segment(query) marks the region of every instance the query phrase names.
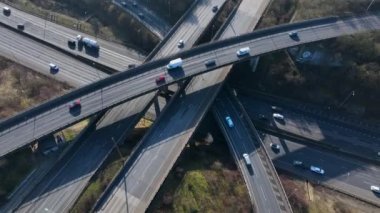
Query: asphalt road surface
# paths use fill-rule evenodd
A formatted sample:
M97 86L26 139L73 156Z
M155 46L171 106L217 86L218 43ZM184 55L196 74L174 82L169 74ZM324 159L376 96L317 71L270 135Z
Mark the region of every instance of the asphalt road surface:
M373 193L370 189L371 185L380 185L380 167L363 162L357 160L324 150L323 151L274 136L266 134L263 134L263 140L270 156L273 160L274 165L277 167L298 175L308 180L325 185L333 189L336 189L364 200L371 202L380 206L380 201L379 196ZM325 174L321 175L314 173L307 169L298 168L292 165L294 160L302 161L304 164L317 166L325 170ZM280 145L280 152L274 152L270 147L270 143L275 143Z
M52 211L59 212L66 211L70 208L82 191L94 173L105 159L108 155L114 146L113 141L118 142L126 136L143 114L144 110L155 97L155 93L153 92L116 107L108 111L94 129L89 130L84 134L90 134L83 143L70 159L62 166L60 170L54 170L36 187L35 192L31 194L24 200L24 204L20 207L19 211L23 212L38 211L47 208ZM192 44L204 29L196 25L200 23L192 25L188 23L193 23L194 16L201 17L203 21L202 26L207 26L206 22L210 21L214 15L207 15L211 9L211 5L224 3L223 0L205 0L200 4L194 8L194 12L187 18L184 21L177 30L177 32L161 49L160 56L162 56L179 51L176 45L177 41L175 38L177 34L183 35L183 38L188 40L188 46L183 49L191 48ZM79 164L85 164L78 168ZM180 33L185 30L187 33ZM159 104L163 104L161 100Z
M282 107L282 111L281 114L284 115L284 122L279 122L272 118L272 114L273 112L271 108L272 104L264 101L258 98L246 96L243 95L239 97L246 107L247 110L252 118L259 121L259 114L266 116L269 120L271 122L266 124L276 128L301 136L308 139L319 141L323 145L328 145L339 148L341 150L356 154L356 155L375 159L378 157L376 153L380 151L380 136L378 133L369 131L363 132L362 129L347 125L345 123L323 118L323 117L287 107ZM282 106L280 103L275 106Z
M250 131L250 129L243 120L241 110L239 110L234 101L225 91L221 92L213 105L212 109L215 116L229 145L231 153L233 154L242 173L255 208L255 212L286 212L285 206L288 206L289 210L287 211L291 212L290 204L286 205L283 200L276 199L277 197L282 198L281 194L279 192L283 188L271 183L270 177L273 180L276 176L267 173L267 170L274 167L268 167L268 163L264 164L258 153L262 147L256 147L255 144L260 144ZM251 161L251 165L246 165L243 156L244 153L248 154ZM234 127L229 127L227 124L225 119L228 115L234 123ZM287 203L285 192L283 192L284 199ZM277 183L281 184L278 179ZM272 173L276 173L276 171L272 171ZM275 192L274 188L278 189ZM267 157L269 161L271 160Z
M137 212L144 211L148 206L153 198L184 147L200 122L214 99L230 68L226 67L221 71L208 73L195 77L186 88L184 94L173 99L159 118L128 161L122 172L118 176L114 183L114 187L111 187L109 192L104 195L102 200L98 204L96 210L100 212L120 212L124 211ZM262 13L268 1L262 2L262 7L257 7L256 2L252 1L243 1L235 15L242 18L246 16L246 11L252 9L246 6L255 6L256 11L251 14ZM253 29L238 29L247 32ZM180 119L182 125L177 125ZM237 19L234 21L245 21Z
M145 25L145 27L152 31L155 35L161 39L163 39L170 29L170 25L163 19L158 16L144 5L137 0L133 1L129 0L113 0L113 2L119 6ZM125 5L121 5L121 1L126 3ZM137 3L134 7L133 2Z
M25 27L24 32L33 36L44 40L57 46L82 56L99 63L121 71L126 69L129 64L140 64L144 57L131 49L129 49L122 45L96 38L74 30L56 24L18 10L14 8L11 8L11 16L0 15L0 21L5 24L16 28L17 24L23 23ZM67 43L69 39L75 39L78 34L91 38L97 41L100 47L99 55L97 58L93 55L86 53L85 50L79 51L77 46L75 49L70 49ZM0 3L1 8L7 4ZM13 42L15 43L16 38Z
M7 29L3 27L0 27L0 51L1 55L24 66L34 70L40 73L55 79L59 81L64 82L74 87L77 87L94 82L106 77L106 74L67 55L56 50L36 42L35 41L20 34ZM60 70L56 73L52 73L50 70L49 63L53 63L59 65Z
M217 67L233 63L242 59L236 57L236 50L247 46L251 47L250 53L251 57L296 45L328 38L360 32L370 29L375 29L380 28L380 17L373 15L365 16L347 19L343 21L335 21L332 23L319 25L311 27L298 27L297 29L300 41L295 41L288 36L288 29L284 31L242 42L237 44L231 43L216 43L211 45L218 45L220 48L209 48L208 44L200 48L208 49L200 52L193 52L194 55L186 55L183 59L183 66L181 70L167 72L165 66L167 60L161 60L143 65L135 69L135 72L144 70L143 74L131 74L131 72L117 74L103 82L108 82L103 85L96 84L95 89L93 84L84 87L81 99L82 103L82 107L74 113L69 112L67 106L68 102L55 105L51 101L46 103L46 108L25 121L25 113L16 116L24 119L12 123L12 128L7 124L2 123L2 130L0 138L1 156L25 145L35 139L43 136L94 114L99 111L134 98L158 88L155 81L156 78L161 75L166 75L166 84L174 82L203 72L208 69L204 66L204 62L215 58ZM60 100L72 101L79 96L63 96ZM128 76L127 79L123 76Z

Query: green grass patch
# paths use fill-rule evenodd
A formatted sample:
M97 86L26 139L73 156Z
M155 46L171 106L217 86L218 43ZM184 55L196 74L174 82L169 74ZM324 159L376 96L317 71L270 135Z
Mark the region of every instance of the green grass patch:
M6 201L6 197L11 193L35 167L38 163L38 161L32 153L30 149L21 149L4 157L4 158L0 159L0 206Z

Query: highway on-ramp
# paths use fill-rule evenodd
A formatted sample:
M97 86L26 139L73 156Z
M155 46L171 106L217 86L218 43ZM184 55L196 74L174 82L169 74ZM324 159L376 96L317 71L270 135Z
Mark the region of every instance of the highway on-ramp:
M129 64L139 64L145 59L139 53L120 44L118 44L101 39L93 37L66 27L50 22L38 17L34 16L11 7L11 12L10 16L0 15L0 22L16 29L17 24L24 24L25 28L23 32L52 44L56 46L89 59L117 70L122 70L127 68ZM98 42L100 47L99 56L95 57L85 52L85 50L79 51L77 47L73 49L69 48L68 43L68 39L75 39L78 34L94 39ZM0 7L6 6L6 4L0 3Z
M83 134L88 136L79 138L82 142L81 146L73 152L71 156L64 159L62 165L58 168L54 168L27 197L23 202L18 211L23 212L38 211L46 208L52 211L59 212L68 211L87 184L90 179L100 166L114 147L116 143L122 141L125 137L135 125L157 94L153 92L143 96L109 110L93 128L87 129ZM184 49L190 48L202 33L215 14L211 12L212 5L222 5L225 0L201 0L194 8L190 8L189 14L185 15L184 19L175 31L165 42L154 57L156 58L180 51L176 45L179 38L186 39L187 45ZM194 23L194 19L202 20L202 23Z
M250 46L250 56L255 56L304 43L370 30L380 29L380 17L375 15L365 15L363 16L340 19L334 18L322 19L286 25L259 31L241 36L200 46L180 53L173 57L182 57L184 63L182 69L167 72L165 66L171 58L166 58L147 63L128 72L123 72L84 87L75 91L19 114L1 123L0 144L1 149L0 157L34 140L43 136L108 108L155 90L159 87L168 84L242 60L236 56L236 50L243 47ZM67 104L81 97L82 107L74 113L69 112ZM166 84L156 85L155 79L162 74L166 75ZM299 40L293 40L288 35L288 31L298 30ZM216 66L212 68L203 65L207 60L216 60Z
M220 126L230 148L230 150L238 164L245 180L251 199L254 199L255 212L292 212L291 208L276 172L271 164L269 157L267 156L260 140L260 138L256 138L248 123L250 118L245 116L233 97L227 91L222 91L214 103L212 109L214 115ZM244 160L243 154L248 154L251 161L251 165L247 165ZM229 126L226 122L226 117L230 117L234 126Z

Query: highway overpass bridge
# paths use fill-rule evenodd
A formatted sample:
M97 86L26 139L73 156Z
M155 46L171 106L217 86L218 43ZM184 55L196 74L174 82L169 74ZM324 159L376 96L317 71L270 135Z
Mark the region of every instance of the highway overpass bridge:
M302 44L340 36L371 30L377 30L380 26L380 15L369 14L360 16L339 18L340 17L331 17L278 26L271 28L200 46L187 51L181 52L173 56L147 63L128 72L120 73L83 87L60 97L46 102L36 107L23 112L2 122L0 129L0 157L35 140L94 114L152 91L156 90L161 87L192 76L211 71L217 68L244 60L251 57ZM184 61L183 69L167 73L165 66L172 58L182 57ZM69 113L67 104L79 98L83 103L79 113L73 114ZM247 45L251 48L249 57L240 58L236 57L236 50ZM155 83L155 78L162 74L166 74L166 82L160 86ZM298 31L299 40L293 40L287 34L291 31ZM216 60L216 66L210 68L203 64L209 60Z

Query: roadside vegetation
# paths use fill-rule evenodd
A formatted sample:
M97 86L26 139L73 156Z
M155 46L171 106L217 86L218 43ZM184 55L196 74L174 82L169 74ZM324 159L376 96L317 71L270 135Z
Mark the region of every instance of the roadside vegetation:
M147 29L137 20L112 3L112 1L104 0L89 1L83 0L65 0L61 1L53 0L11 0L1 0L4 2L21 9L29 13L57 23L58 24L81 31L100 38L116 42L123 43L127 46L140 51L147 53L152 50L159 41L159 39Z
M279 52L262 56L256 73L240 78L242 82L246 79L256 79L254 84L248 82L254 89L280 96L322 105L330 109L344 111L368 119L380 119L380 104L377 100L380 96L380 32L367 32L359 34L337 38L301 46L297 48L292 48L287 51ZM303 0L283 0L276 4L272 4L259 26L265 27L288 22L332 15L359 14L365 11L371 1L367 0L350 0L346 1L336 0L317 0L313 1ZM296 61L306 51L313 55L309 61ZM375 10L380 8L380 2L375 2L370 9Z
M148 8L149 8L169 23L173 25L178 21L178 20L186 11L195 0L140 0L140 2L144 4Z
M18 112L54 97L64 93L71 88L67 85L56 81L44 76L25 67L2 57L0 57L0 119L4 119L17 113Z
M264 28L277 25L282 24L310 19L323 17L330 16L341 15L358 14L365 13L368 6L371 0L277 0L271 4L262 18L258 28ZM371 6L370 11L375 11L380 9L380 2L376 2Z
M284 188L289 200L292 207L294 213L321 213L319 212L328 213L361 213L359 212L373 213L378 212L378 208L374 206L361 201L349 196L330 189L324 187L319 185L312 184L302 179L299 179L280 171L279 176L283 184Z
M153 200L147 212L251 212L252 210L247 189L244 181L231 156L227 145L218 129L216 124L209 115L202 124L199 129L206 133L197 132L195 137L184 150Z
M38 158L28 149L21 149L17 151L0 159L0 207L6 202L7 198L20 183L35 167L38 163Z

